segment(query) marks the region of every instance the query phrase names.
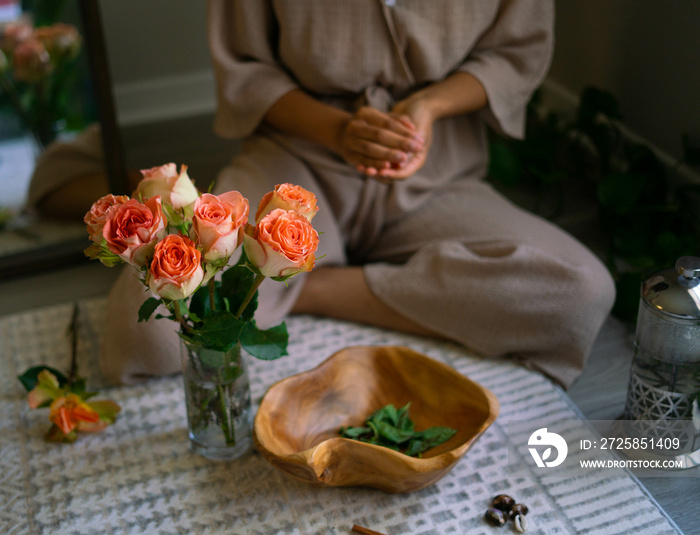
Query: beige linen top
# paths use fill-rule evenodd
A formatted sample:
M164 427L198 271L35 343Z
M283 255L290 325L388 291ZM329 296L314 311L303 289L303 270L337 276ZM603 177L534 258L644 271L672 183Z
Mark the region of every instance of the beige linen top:
M253 134L264 135L305 163L311 170L336 216L347 249L357 262L362 262L364 252L374 243L383 226L415 210L435 192L456 180L485 177L489 159L485 123L507 135L523 136L526 103L547 72L553 48L553 2L549 0L347 0L209 0L210 45L216 77L219 105L214 128L223 137L241 138ZM365 179L333 152L277 131L261 122L269 108L288 91L299 88L329 104L352 112L363 104L389 111L394 103L422 86L441 80L456 71L468 71L483 83L490 104L483 111L441 119L433 125L431 148L424 166L408 179L388 185ZM294 177L277 177L277 182L292 181Z
M383 89L395 100L424 85L441 80L455 71L466 71L478 78L485 88L489 102L487 114L495 118L494 125L510 136L523 136L525 106L533 91L542 80L548 68L553 48L553 2L549 0L303 0L209 0L210 40L218 86L219 107L216 122L216 131L226 137L242 137L251 134L258 127L267 111L276 100L293 88L301 88L324 100L340 102L351 109L361 95Z

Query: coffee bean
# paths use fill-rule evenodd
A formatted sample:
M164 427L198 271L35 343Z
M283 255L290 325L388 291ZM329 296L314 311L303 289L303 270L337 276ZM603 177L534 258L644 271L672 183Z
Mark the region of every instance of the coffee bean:
M495 526L502 526L506 524L507 520L506 514L502 511L498 509L494 508L488 508L484 516L486 520L490 523Z
M509 514L510 512L510 517L513 518L517 515L521 515L524 516L528 514L529 510L527 506L523 504L514 504L510 509Z
M515 503L515 500L510 496L505 494L501 494L494 497L492 501L492 504L495 508L506 512L510 510Z

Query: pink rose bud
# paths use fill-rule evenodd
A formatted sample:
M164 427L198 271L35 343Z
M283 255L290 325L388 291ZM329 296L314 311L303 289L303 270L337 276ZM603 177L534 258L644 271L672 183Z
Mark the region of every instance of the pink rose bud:
M294 210L311 221L318 210L317 204L317 200L314 194L305 189L300 186L286 183L275 186L273 191L266 194L260 201L255 218L256 224L264 216L276 209L290 210Z
M110 209L129 200L129 196L116 196L109 194L95 201L90 210L84 217L84 222L86 223L88 232L92 241L101 245L103 238L103 230L108 213Z
M191 237L203 248L205 261L210 262L230 257L242 241L244 229L248 217L249 207L248 201L238 191L230 191L217 196L210 194L203 194L195 201Z
M148 199L144 204L132 199L119 205L113 210L108 210L105 224L103 228L103 236L107 242L107 247L114 253L127 262L139 268L144 265L147 257L153 252L156 242L167 234L166 226L167 222L162 212L161 198L157 196Z
M176 234L170 234L156 244L153 259L149 270L148 285L153 292L164 299L177 300L186 298L196 291L204 277L204 271L201 265L201 253L190 239Z
M11 55L17 45L21 42L32 37L33 26L30 20L25 18L22 18L6 24L2 30L0 37L0 49L7 54Z
M287 211L277 208L262 218L257 224L252 235L247 232L244 236L244 249L249 260L259 271L264 276L274 278L287 278L303 271L309 271L314 267L316 250L319 242L318 235L307 218L294 211Z
M30 38L19 43L15 48L13 54L13 60L14 76L18 81L33 82L39 81L49 74L52 68L49 55L44 45L36 39Z
M81 43L81 38L76 28L72 25L61 23L57 23L50 26L41 27L34 30L33 37L39 40L43 43L52 59L64 61L74 59L77 55L80 49Z
M161 166L141 171L143 178L137 188L137 194L140 194L144 199L152 197L157 195L162 197L164 203L169 204L174 208L178 209L192 204L197 198L199 194L194 184L187 173L187 166L182 165L178 174L175 163L170 163Z

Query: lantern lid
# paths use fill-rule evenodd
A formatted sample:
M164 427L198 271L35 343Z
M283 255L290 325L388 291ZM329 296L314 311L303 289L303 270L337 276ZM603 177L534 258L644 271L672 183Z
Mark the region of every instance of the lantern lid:
M685 256L678 259L675 269L668 269L652 274L642 285L641 292L642 298L648 305L664 314L685 319L700 319L700 258L691 256Z

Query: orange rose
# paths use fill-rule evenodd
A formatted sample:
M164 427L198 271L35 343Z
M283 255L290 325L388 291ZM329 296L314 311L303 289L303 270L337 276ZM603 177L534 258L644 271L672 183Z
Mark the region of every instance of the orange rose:
M73 59L77 56L81 45L81 38L75 26L69 24L57 23L50 26L36 28L33 33L33 37L39 40L43 43L50 55L55 60L59 60L63 61Z
M317 233L307 219L295 211L287 211L277 208L265 216L259 221L252 234L246 233L244 237L244 249L249 260L259 271L262 275L276 279L285 279L303 271L309 271L314 267L316 250L319 242Z
M156 242L167 234L166 226L167 222L163 214L160 197L149 198L145 203L140 203L134 199L129 200L107 211L106 220L103 229L103 236L107 242L107 247L114 253L127 262L139 268L144 265L147 257L153 252Z
M49 53L41 42L33 38L29 38L17 44L13 52L13 60L14 76L18 81L33 82L39 81L49 74L52 69Z
M7 23L2 30L2 33L0 37L0 49L7 54L11 54L17 45L21 42L31 37L33 32L33 26L30 20L26 18L21 18L15 21Z
M103 230L108 212L113 207L122 204L130 199L126 196L116 196L109 194L95 201L90 210L84 217L84 221L87 225L90 238L93 242L100 244L103 238Z
M160 297L172 300L184 299L196 291L203 279L204 273L201 263L201 252L197 250L194 243L189 239L180 235L172 234L167 236L155 246L154 256L149 270L148 283L151 290Z
M318 210L316 198L314 194L305 189L300 186L286 183L275 186L273 191L266 194L261 200L255 218L256 223L260 221L264 216L276 209L290 210L294 210L311 221Z
M248 201L238 191L230 191L217 196L210 194L203 194L195 201L191 237L202 247L206 261L211 262L231 256L241 242L245 224L247 221L249 209Z
M164 203L169 204L176 209L188 206L194 202L199 195L195 186L187 173L187 166L182 165L178 174L175 163L168 164L141 171L143 178L137 186L137 194L140 194L142 198L148 198L158 195L162 197Z

